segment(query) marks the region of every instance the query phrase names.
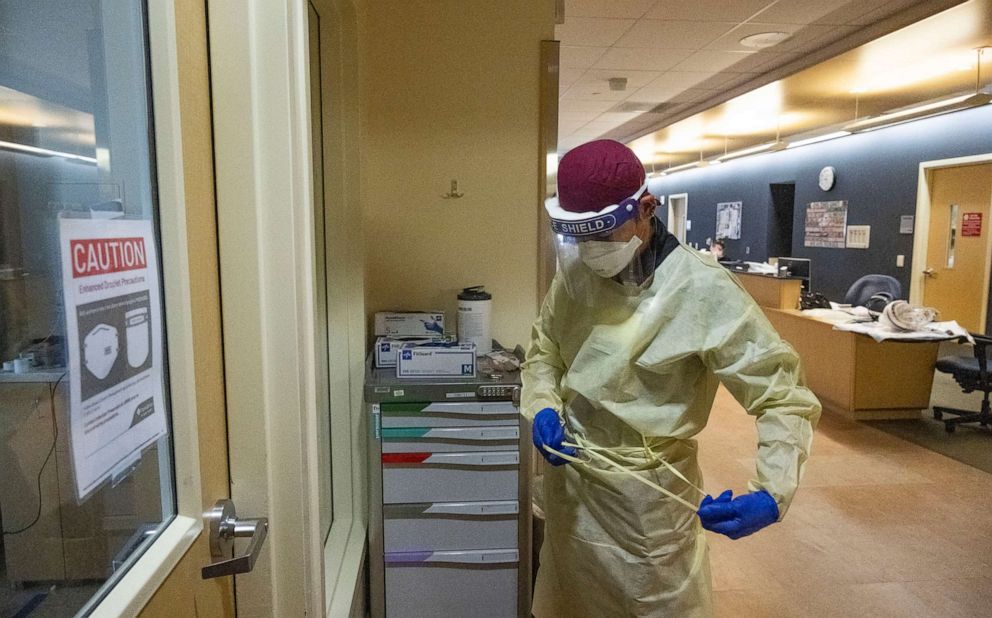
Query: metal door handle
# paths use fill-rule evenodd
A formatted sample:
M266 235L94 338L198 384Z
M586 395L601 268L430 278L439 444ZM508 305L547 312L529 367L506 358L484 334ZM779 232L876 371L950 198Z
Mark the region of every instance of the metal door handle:
M222 499L217 501L212 509L205 516L209 524L209 538L212 558L216 561L202 568L202 578L207 579L250 572L253 568L262 548L267 535L268 522L267 518L237 519L233 502L228 499ZM244 555L224 560L225 556L229 555L235 538L251 537Z
M937 276L937 275L933 268L928 268L922 271L922 274L927 277L934 278L938 277Z

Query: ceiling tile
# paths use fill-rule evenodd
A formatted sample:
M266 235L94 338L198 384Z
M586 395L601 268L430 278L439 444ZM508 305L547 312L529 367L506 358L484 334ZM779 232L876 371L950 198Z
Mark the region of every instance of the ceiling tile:
M780 66L795 56L783 52L761 51L749 55L724 71L730 73L742 73L765 72L771 69L771 65Z
M742 22L747 20L766 7L775 3L770 0L745 0L698 2L688 2L684 0L660 0L644 17L650 19L697 21L731 21Z
M695 53L686 60L676 65L675 69L679 71L710 72L718 72L729 69L749 56L757 52L737 52L713 50L702 50ZM748 69L741 69L742 73Z
M846 22L849 24L862 26L871 24L884 19L901 11L909 6L918 3L910 0L898 0L880 4L872 3L871 10L866 12L862 12L856 17L852 17Z
M640 115L640 112L607 112L599 115L596 119L596 121L611 122L616 126L627 122L635 118Z
M589 122L581 128L571 134L576 136L592 138L596 138L610 130L622 124L617 122L597 121Z
M755 48L742 45L739 40L752 35L773 32L781 32L792 35L802 29L802 25L774 23L751 23L744 24L727 34L710 43L705 49L728 51L755 51ZM787 45L791 38L775 46L765 49L776 49L781 45Z
M767 22L795 24L810 24L824 19L821 23L832 23L837 24L846 23L845 13L849 15L853 11L861 13L860 7L866 6L870 7L880 5L877 1L872 2L845 0L780 0L767 10L761 13L756 20Z
M737 25L735 22L668 21L643 19L638 21L625 35L616 42L615 47L643 47L681 49L699 49L723 35Z
M640 18L657 0L566 0L565 9L565 17L566 21L574 17Z
M654 89L658 90L685 89L693 87L714 76L717 72L667 72L644 86L648 90Z
M577 81L584 75L585 69L566 68L562 67L559 71L559 89L563 90Z
M592 66L597 69L634 69L658 71L664 71L690 56L693 50L677 49L633 48L618 48L614 47L607 50L605 54Z
M559 59L561 68L570 68L587 69L593 66L607 50L606 46L598 47L560 46Z
M808 53L825 47L850 35L861 28L858 26L809 26L802 31L793 38L794 45L790 47L789 51L795 53Z
M570 135L564 138L559 138L558 149L559 154L563 154L568 151L590 140L586 139L588 138L572 135Z
M576 45L597 47L612 46L636 21L631 19L582 18L566 18L566 22L555 27L556 36L563 45Z
M609 70L591 69L580 79L578 83L583 84L599 84L609 89L608 79L615 77L623 77L627 78L627 89L640 88L662 75L661 71L639 71Z
M561 97L561 99L580 100L607 101L621 101L626 99L629 95L631 91L611 91L605 82L601 84L595 83L583 83L579 82L570 87Z
M583 112L573 111L559 111L558 118L560 124L574 124L587 122L600 112L595 112L587 111ZM607 109L614 104L610 102L605 102L607 105Z
M577 100L569 100L565 99L560 101L559 108L559 119L565 113L578 113L587 114L592 113L596 114L605 112L614 106L616 102L603 100L601 101Z

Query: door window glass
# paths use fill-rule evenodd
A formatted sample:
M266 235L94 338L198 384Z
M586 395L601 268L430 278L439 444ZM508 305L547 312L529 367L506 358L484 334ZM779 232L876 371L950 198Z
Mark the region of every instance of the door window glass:
M157 202L145 3L110 0L16 0L0 3L0 360L0 524L0 609L4 615L71 615L92 607L175 514L175 488L167 395L166 356L157 220Z

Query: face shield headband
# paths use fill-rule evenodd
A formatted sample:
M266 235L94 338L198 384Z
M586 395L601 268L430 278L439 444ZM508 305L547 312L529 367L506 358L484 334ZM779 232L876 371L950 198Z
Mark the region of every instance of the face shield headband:
M556 234L576 238L605 235L612 232L637 215L639 200L648 187L645 182L634 194L618 203L610 205L597 212L574 213L561 208L558 197L549 198L545 202L545 207L551 220L552 229Z

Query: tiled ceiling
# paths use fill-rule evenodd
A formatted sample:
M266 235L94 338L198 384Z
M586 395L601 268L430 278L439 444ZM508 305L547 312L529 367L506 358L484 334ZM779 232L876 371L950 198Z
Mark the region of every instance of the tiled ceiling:
M739 94L826 58L822 53L838 54L865 42L867 34L875 37L956 4L962 0L694 0L565 0L565 22L555 28L560 44L559 154L599 136L629 141L729 98L727 93ZM784 40L769 47L757 49L740 44L745 37L766 33L782 33ZM610 78L626 78L624 90L611 90Z

